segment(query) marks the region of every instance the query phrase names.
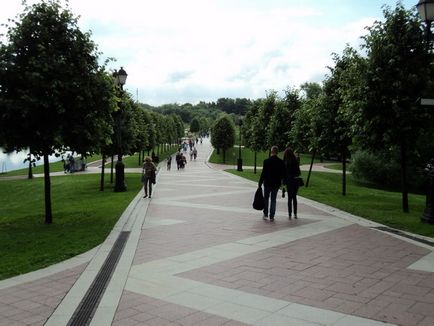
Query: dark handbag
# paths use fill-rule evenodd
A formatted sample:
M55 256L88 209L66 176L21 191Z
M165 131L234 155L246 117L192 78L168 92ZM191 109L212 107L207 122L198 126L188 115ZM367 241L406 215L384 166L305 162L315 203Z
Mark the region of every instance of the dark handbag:
M252 205L255 210L263 210L265 206L263 193L262 191L262 187L258 187L258 188L255 193L253 204L254 205Z
M296 177L295 180L296 178L296 182L298 187L304 186L304 182L302 178L303 177Z
M145 181L145 176L143 173L141 177L141 182L144 183Z

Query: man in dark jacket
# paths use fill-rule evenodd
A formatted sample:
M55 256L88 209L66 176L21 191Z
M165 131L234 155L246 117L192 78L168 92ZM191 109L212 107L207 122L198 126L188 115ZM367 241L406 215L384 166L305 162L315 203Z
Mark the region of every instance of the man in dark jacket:
M268 210L270 214L270 221L274 221L274 217L276 209L276 199L278 191L282 183L282 179L284 178L285 168L283 161L277 156L278 152L277 146L273 146L271 149L271 155L268 159L264 160L262 172L260 177L258 186L261 187L264 183L264 196L265 206L263 211L265 220L268 216ZM269 200L271 196L270 205L269 204Z

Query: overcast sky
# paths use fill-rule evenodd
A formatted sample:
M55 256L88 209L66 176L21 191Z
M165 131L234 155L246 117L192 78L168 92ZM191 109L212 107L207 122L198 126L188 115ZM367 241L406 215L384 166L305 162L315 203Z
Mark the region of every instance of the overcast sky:
M360 36L366 34L365 27L382 18L382 4L395 6L396 0L320 0L314 1L296 0L139 0L109 1L105 0L69 0L72 13L80 15L79 26L84 31L91 31L93 40L103 54L100 58L114 57L117 61L110 64L110 68L124 67L128 74L126 89L141 102L156 105L167 103L196 103L200 101L215 101L221 97L244 97L253 99L265 96L265 92L272 89L280 91L291 85L296 87L305 82L321 82L327 72L326 66L332 64L331 52L341 53L346 43L357 47ZM0 24L22 12L21 0L0 0ZM416 4L417 0L402 2L407 9Z

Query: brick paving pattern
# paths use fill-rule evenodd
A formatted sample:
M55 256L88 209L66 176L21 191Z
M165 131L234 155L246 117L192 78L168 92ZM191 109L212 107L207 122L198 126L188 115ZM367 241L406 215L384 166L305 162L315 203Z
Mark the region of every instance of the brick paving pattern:
M256 184L220 171L221 167L204 163L211 149L208 140L198 146L199 155L197 161L189 161L185 169L178 171L173 163L171 172L161 169L152 199L136 198L134 203L139 211L130 210L134 220L124 223L129 226L135 225L129 240L128 252L123 252L124 261L116 270L109 287L91 325L182 325L216 325L235 326L239 325L354 326L398 325L407 326L434 326L434 268L432 248L369 228L367 223L344 214L299 198L299 220L288 220L286 200L279 197L275 222L262 220L262 213L252 209L251 205ZM57 325L54 316L65 316L76 308L68 305L68 290L75 297L91 272L89 267L102 257L78 267L33 281L0 289L0 325L42 325L46 322L51 325ZM120 285L118 293L110 285Z
M43 325L48 318L54 311L80 275L86 265L84 265L33 281L6 288L0 290L0 326L20 326L29 325L36 326Z

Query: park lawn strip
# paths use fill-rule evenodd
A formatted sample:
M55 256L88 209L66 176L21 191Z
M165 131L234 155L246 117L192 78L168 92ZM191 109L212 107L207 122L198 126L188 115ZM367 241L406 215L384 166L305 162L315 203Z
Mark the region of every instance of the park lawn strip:
M125 209L141 188L140 174L125 174L128 191L117 193L113 191L113 186L107 183L105 192L99 191L99 174L89 174L87 175L68 175L51 178L52 192L53 225L44 224L44 197L43 178L37 178L30 180L4 180L0 182L0 280L42 268L64 260L90 250L104 241Z
M214 149L212 154L209 160L210 163L221 164L233 165L237 165L237 161L239 154L239 147L233 147L225 151L226 161L227 162L223 163L223 153L220 149L220 153L218 155L216 150ZM243 163L243 166L254 166L254 152L250 149L243 147L241 151L241 155ZM268 151L257 152L257 167L261 169L264 160L269 157ZM303 165L310 164L312 155L308 154L300 154L300 164ZM315 157L314 163L319 163L320 159ZM283 158L283 152L281 152L277 155L281 158ZM323 161L326 162L334 162L332 161Z
M355 182L350 174L347 177L347 195L342 197L342 176L338 174L318 172L312 172L308 188L302 186L299 190L299 195L328 205L358 216L398 229L425 236L434 237L434 225L422 223L420 219L425 207L425 199L425 195L409 194L410 213L403 213L401 205L401 193L397 192L387 191L363 186ZM244 170L242 173L235 170L225 170L231 173L258 182L260 173L254 174L252 170ZM303 177L306 183L307 172L302 172Z
M137 153L134 154L123 158L123 163L125 164L125 168L142 168L143 164L138 162L139 154ZM160 162L167 158L167 156L176 153L178 147L176 146L172 146L166 151L160 151L159 155ZM106 164L106 167L110 167L111 162L110 162ZM114 166L116 163L116 155L115 157Z

